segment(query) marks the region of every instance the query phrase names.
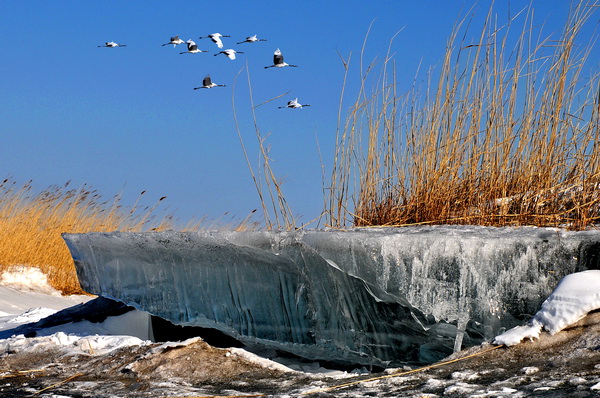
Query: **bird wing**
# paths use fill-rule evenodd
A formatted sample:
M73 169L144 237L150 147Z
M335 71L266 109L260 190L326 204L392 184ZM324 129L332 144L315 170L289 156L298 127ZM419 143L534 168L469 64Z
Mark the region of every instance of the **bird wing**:
M231 50L226 50L225 53L228 57L228 58L232 60L236 59L236 52Z
M211 39L213 42L217 44L218 48L222 48L223 46L223 44L220 38L221 37L216 36L212 36Z
M210 86L212 83L210 75L206 75L208 76L204 77L203 82L203 86Z
M196 51L198 50L198 46L195 44L191 44L193 45L189 45L188 49L190 50L188 51Z

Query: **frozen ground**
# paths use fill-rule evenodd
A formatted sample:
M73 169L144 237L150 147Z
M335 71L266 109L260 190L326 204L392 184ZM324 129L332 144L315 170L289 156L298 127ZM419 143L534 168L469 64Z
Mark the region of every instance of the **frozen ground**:
M449 396L464 397L532 396L555 397L583 397L600 396L600 312L594 311L580 319L581 302L570 307L556 303L574 303L573 297L597 298L598 271L592 271L567 286L560 295L554 295L546 302L555 306L543 308L536 317L553 335L539 328L539 338L517 342L531 333L520 333L523 328L510 332L512 346L500 348L476 355L496 346L484 345L456 354L451 360L472 356L463 360L404 375L410 369L390 369L382 373L356 374L341 372L328 372L317 364L304 364L288 361L286 366L254 355L240 349L223 349L212 347L197 338L180 342L152 343L143 338L143 329L139 325L144 315L136 312L108 318L103 322L78 322L39 331L34 338L17 335L0 341L0 397L32 396L49 398L78 397L183 397L219 395L236 396L254 395L291 397L302 396L327 397L423 397ZM21 268L2 276L0 290L0 331L44 318L58 310L91 299L85 296L62 297L48 287L41 273ZM567 325L561 332L553 330L559 319L567 319ZM555 316L543 317L553 311ZM302 366L304 371L293 370Z

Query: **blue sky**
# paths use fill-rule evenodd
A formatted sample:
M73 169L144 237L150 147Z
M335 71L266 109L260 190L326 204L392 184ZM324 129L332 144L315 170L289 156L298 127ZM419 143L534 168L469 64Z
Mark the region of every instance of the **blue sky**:
M392 46L402 92L409 88L419 64L425 67L438 65L452 27L476 2L443 0L349 1L254 1L250 2L140 1L85 2L65 1L4 1L0 3L2 41L0 71L0 133L2 137L0 177L11 177L21 184L30 179L38 189L71 181L72 186L90 185L106 198L123 191L125 204L132 203L143 189L150 204L165 195L164 208L182 222L205 216L226 221L232 216L243 218L260 204L244 159L233 120L232 97L234 93L241 133L255 167L258 156L248 93L247 65L250 76L255 105L291 90L289 94L256 109L257 122L270 147L275 173L286 180L283 188L291 208L301 221L308 221L318 215L323 208L322 165L328 177L332 163L343 68L336 51L346 57L353 52L346 100L350 105L358 83L358 58L368 27L374 20L364 58L369 61L386 53L390 38L401 29ZM532 0L536 23L544 24L544 32L559 35L570 3L566 0ZM223 39L226 47L246 52L233 61L215 54L218 49L210 40L197 38L216 32L233 36ZM185 40L190 38L209 53L180 55L185 47L160 46L176 34ZM496 8L500 21L529 5L530 1L497 1ZM280 47L288 63L298 64L299 68L268 69L275 49ZM206 74L228 87L194 91ZM474 26L485 17L491 1L479 1L475 7ZM297 110L276 108L295 97L312 107ZM234 44L255 33L267 42ZM97 48L108 40L127 44L125 48Z

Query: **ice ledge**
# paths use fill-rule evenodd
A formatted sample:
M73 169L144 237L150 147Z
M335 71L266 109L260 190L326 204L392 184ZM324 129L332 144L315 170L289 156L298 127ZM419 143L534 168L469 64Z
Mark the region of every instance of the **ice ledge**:
M598 268L600 236L597 232L575 232L538 228L422 227L416 228L339 231L255 232L222 232L100 233L63 235L75 261L82 287L89 292L115 298L178 324L213 327L244 341L265 343L309 358L336 360L364 364L397 365L408 362L432 362L452 352L456 344L469 346L494 337L501 328L515 326L532 314L564 275L590 268Z

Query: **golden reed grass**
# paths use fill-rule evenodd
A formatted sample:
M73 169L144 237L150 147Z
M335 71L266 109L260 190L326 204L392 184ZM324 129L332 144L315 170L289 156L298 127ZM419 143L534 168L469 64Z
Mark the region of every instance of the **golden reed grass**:
M565 226L578 229L597 224L600 217L600 151L599 142L600 80L598 74L589 74L584 66L595 40L591 38L582 45L576 40L599 3L583 1L573 5L560 38L554 41L541 35L541 28L533 24L533 9L525 9L500 26L491 8L476 42L466 42L468 20L459 21L451 35L439 70L429 72L423 89L415 77L412 90L403 96L397 93L397 77L392 55L388 52L378 77L372 78L374 62L364 72L361 52L361 83L359 93L343 124L339 117L335 157L328 197L327 221L332 227L431 224L449 224ZM374 79L373 91L367 91L367 83ZM343 60L347 75L350 60Z
M61 233L74 233L120 231L164 230L173 227L170 216L155 217L154 213L157 205L165 197L159 199L154 206L137 207L143 191L133 207L125 208L120 204L120 195L106 201L95 191L84 187L73 189L67 185L51 187L37 194L33 194L31 181L19 187L14 180L8 179L0 183L0 261L0 271L15 265L35 266L46 274L51 285L66 294L81 293L73 261L66 245L61 237Z

